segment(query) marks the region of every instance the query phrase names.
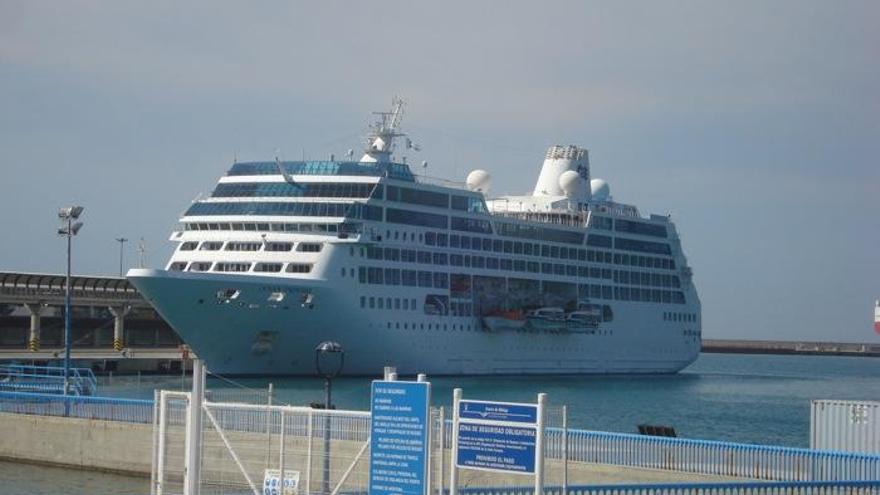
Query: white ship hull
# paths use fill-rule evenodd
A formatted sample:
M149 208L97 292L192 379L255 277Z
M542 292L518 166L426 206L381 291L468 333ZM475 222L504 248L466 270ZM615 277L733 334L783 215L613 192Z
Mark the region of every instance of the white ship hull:
M663 320L661 314L669 305L614 302L615 320L603 323L595 334L529 332L525 331L489 332L482 329L478 318L427 315L420 311L403 312L361 309L358 292L351 287L325 280L170 272L159 270L138 269L129 271L128 278L215 373L235 375L314 375L316 344L328 340L340 342L346 351L344 375L377 375L384 366L396 366L400 374L426 373L434 375L675 373L694 362L700 350L700 338L683 335L681 325ZM418 289L399 290L383 287L374 289L375 296L418 296ZM216 293L234 288L241 293L232 301L219 301ZM287 295L281 303L267 300L269 294L281 291ZM312 303L303 305L298 296L303 292L312 294Z

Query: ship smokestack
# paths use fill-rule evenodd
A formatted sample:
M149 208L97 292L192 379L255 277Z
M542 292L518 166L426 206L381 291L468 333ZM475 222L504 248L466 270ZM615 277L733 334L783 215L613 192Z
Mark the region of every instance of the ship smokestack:
M583 201L589 201L590 195L590 174L588 150L574 145L563 146L555 145L549 148L546 154L540 174L532 195L536 197L545 196L571 196L572 189L566 191L560 183L560 177L567 171L575 171L583 182L583 187L574 188L578 197L572 199Z

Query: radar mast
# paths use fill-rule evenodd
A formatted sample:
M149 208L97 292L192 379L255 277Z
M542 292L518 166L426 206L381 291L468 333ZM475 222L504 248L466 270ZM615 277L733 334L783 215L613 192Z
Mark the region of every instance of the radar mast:
M400 131L400 125L403 116L405 103L401 97L394 97L392 101L392 109L388 112L373 112L379 118L371 127L371 132L367 139L367 147L364 154L360 160L361 163L383 163L391 161L391 155L394 149L394 138L406 135Z

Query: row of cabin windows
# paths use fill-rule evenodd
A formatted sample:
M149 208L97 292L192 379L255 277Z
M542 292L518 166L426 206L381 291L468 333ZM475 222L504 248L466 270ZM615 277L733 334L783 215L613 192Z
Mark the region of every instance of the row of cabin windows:
M694 313L667 312L666 312L663 312L663 321L686 322L693 323L697 322L697 315Z
M404 286L445 289L449 289L449 274L444 272L436 272L361 266L358 270L358 281L365 284L376 285ZM685 304L685 297L681 291L633 287L624 287L600 284L578 284L580 297L642 302L668 303ZM465 277L469 275L460 275Z
M368 198L376 187L375 183L316 183L263 182L259 183L222 183L218 184L211 197L313 197L336 198Z
M200 261L194 262L179 261L171 263L168 270L173 271L208 272L210 271L217 272L231 272L244 273L252 271L256 273L279 273L283 271L287 273L309 273L312 268L312 264L300 263L288 263L286 267L284 263L261 263L239 262L204 262Z
M242 231L265 232L293 232L324 233L328 232L333 233L340 231L340 223L327 224L319 223L263 223L241 222L220 222L216 223L200 222L184 222L182 225L183 230L190 231Z
M679 276L670 274L631 271L570 264L550 263L519 259L487 257L475 255L452 254L394 248L384 248L372 246L367 248L366 253L368 259L444 266L448 265L472 268L547 274L585 278L602 278L625 284L677 288L681 286Z
M220 241L205 241L200 243L196 241L189 241L181 243L179 251L193 251L197 249L201 251L234 251L253 252L257 251L278 252L285 252L292 251L294 247L294 243L290 242L249 242L229 241L225 243ZM300 252L320 252L322 248L322 243L313 243L301 242L296 244L296 250Z
M527 256L538 256L548 258L564 259L652 268L675 270L676 266L674 259L622 253L613 253L602 251L561 246L515 241L432 232L426 232L425 237L425 244L429 246L446 247L512 254L519 254Z
M398 310L417 310L417 300L413 298L395 298L387 297L387 298L371 296L368 298L365 296L360 296L360 308Z

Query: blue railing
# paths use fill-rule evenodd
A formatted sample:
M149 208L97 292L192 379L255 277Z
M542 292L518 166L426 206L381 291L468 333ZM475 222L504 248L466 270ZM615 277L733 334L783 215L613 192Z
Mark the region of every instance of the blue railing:
M128 422L133 423L151 423L153 415L153 400L124 399L118 398L33 393L0 391L0 412L46 416L62 416L78 418Z
M12 364L0 364L0 391L58 394L64 394L64 368L59 366L43 366ZM83 396L94 395L97 389L97 380L90 368L70 368L70 394Z
M726 442L578 430L570 430L568 436L568 459L574 461L689 472L703 474L785 481L880 480L880 455L875 455ZM548 428L547 456L554 458L562 458L562 429Z
M740 495L789 494L797 495L806 494L880 494L880 481L870 480L868 481L821 481L799 482L756 482L637 484L603 485L587 485L569 486L566 495L686 495L709 494ZM514 487L462 488L458 490L460 495L533 495L534 490L531 486ZM544 495L563 495L561 486L551 486L544 489Z
M568 429L568 461L604 464L637 468L657 469L712 475L783 481L844 480L880 480L880 455L815 450L799 448L680 438L659 437L631 434ZM550 427L546 431L545 455L551 459L562 459L564 455L563 429ZM446 420L446 446L451 445L452 431L451 421Z

